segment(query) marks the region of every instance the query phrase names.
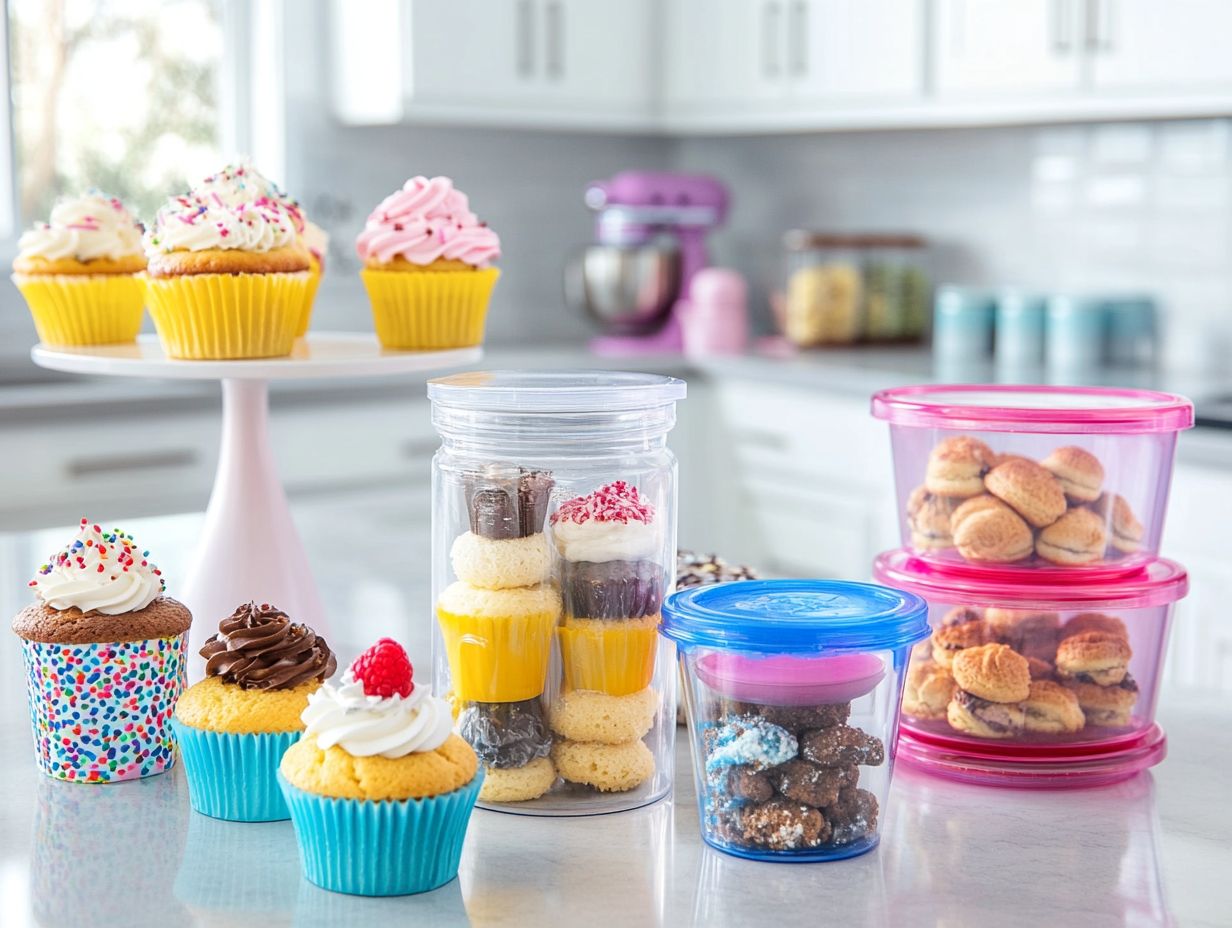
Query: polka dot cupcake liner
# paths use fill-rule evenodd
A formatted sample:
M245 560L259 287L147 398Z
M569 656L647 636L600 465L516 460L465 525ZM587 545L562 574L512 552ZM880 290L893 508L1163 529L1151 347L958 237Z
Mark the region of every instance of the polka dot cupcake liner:
M22 640L36 760L41 770L50 777L73 782L106 783L156 776L174 765L176 744L169 723L176 702L186 685L187 633L164 638L116 643L61 644Z

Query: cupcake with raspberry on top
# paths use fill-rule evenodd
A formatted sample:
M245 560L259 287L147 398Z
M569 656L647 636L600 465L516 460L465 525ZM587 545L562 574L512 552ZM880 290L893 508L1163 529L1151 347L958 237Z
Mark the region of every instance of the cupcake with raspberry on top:
M352 663L337 685L328 682L310 696L302 717L305 733L283 756L278 777L294 824L305 875L313 883L328 890L360 895L401 895L429 891L455 878L467 825L483 779L475 752L454 732L450 705L413 680L413 667L401 644L383 637Z

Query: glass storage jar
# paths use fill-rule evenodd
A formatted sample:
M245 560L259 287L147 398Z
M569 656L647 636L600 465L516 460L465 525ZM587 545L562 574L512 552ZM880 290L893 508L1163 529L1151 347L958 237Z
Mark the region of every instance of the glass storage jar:
M913 650L903 703L900 751L908 762L949 778L1014 787L1092 786L1123 779L1161 761L1166 740L1155 716L1173 609L1188 590L1187 572L1177 563L1159 558L1132 576L1078 584L1064 579L1006 583L992 578L956 577L900 550L880 555L874 564L874 579L922 597L928 602L932 639Z
M703 840L716 848L737 856L770 861L814 861L852 857L875 848L890 786L903 681L911 646L928 635L927 606L919 596L872 584L829 580L752 580L691 588L673 595L664 607L662 634L676 642L680 657Z
M674 771L675 682L673 645L657 635L661 603L674 586L676 533L676 462L665 441L687 387L678 379L639 373L498 371L461 374L433 380L428 386L433 422L443 441L433 464L434 684L453 702L459 733L474 747L487 771L479 806L529 814L570 815L605 813L645 805L668 794Z

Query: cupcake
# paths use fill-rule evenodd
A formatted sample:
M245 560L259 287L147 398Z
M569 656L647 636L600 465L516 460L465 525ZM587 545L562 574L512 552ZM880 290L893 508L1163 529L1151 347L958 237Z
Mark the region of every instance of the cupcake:
M206 677L189 688L178 701L172 723L183 756L192 806L201 814L232 821L274 821L290 818L275 777L282 756L304 730L301 718L311 694L336 670L336 659L325 640L304 624L293 623L286 613L270 605L249 602L219 623L219 629L199 650L206 663Z
M296 330L297 337L301 337L307 332L316 295L325 270L325 257L328 250L329 236L321 227L306 218L300 239L308 250L311 264L308 290L304 305Z
M440 350L478 345L482 342L487 305L500 271L489 264L500 256L499 237L470 211L466 195L455 189L449 177L415 177L407 181L401 190L390 195L370 214L355 246L364 266L360 273L372 304L376 333L384 348L402 350Z
M134 341L140 328L145 294L139 275L147 266L141 244L142 228L119 200L93 190L79 197L62 199L54 206L48 222L39 223L21 236L12 279L27 301L41 343L58 347L99 345Z
M309 296L311 257L301 238L303 216L291 202L277 196L267 180L259 180L270 188L250 200L251 186L239 187L236 176L213 175L188 193L171 198L156 214L154 226L146 232L144 241L148 262L147 298L154 323L169 357L187 359L232 359L286 356L290 351ZM257 176L244 171L255 185Z
M174 764L175 754L169 719L185 684L185 661L191 614L180 602L165 596L162 574L132 537L117 530L107 532L83 519L75 538L40 567L29 585L37 600L14 617L12 629L21 638L37 763L47 776L75 782L102 783L141 778L161 773Z
M337 686L327 682L308 698L303 736L283 755L278 778L291 813L306 879L327 890L370 896L416 894L444 885L456 876L467 825L483 779L475 752L453 731L450 705L413 681L413 668L403 648L393 639L383 638L353 661Z

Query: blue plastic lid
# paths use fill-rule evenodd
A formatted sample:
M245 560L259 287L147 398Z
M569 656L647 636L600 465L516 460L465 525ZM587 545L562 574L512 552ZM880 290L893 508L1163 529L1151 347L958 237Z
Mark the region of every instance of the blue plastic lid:
M778 654L868 651L902 648L929 636L926 601L914 594L871 583L834 580L782 579L775 580L739 581L690 588L672 595L663 605L661 633L682 645Z

